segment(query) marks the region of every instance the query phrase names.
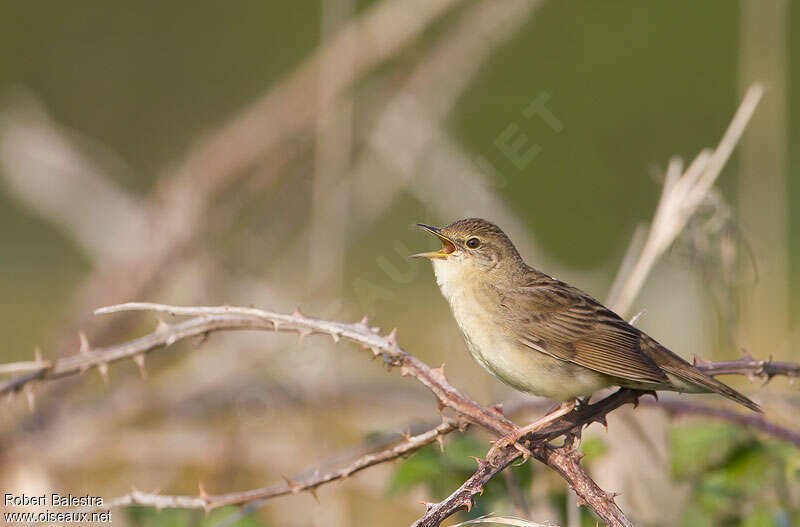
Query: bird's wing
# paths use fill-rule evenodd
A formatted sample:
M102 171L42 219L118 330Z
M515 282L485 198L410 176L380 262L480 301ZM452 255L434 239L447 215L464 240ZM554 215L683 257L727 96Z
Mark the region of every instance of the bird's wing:
M513 321L508 327L512 328L521 343L533 349L605 374L641 383L670 384L666 375L652 359L643 353L641 342L642 334L621 318L598 302L579 290L549 277L540 277L503 295L501 304Z

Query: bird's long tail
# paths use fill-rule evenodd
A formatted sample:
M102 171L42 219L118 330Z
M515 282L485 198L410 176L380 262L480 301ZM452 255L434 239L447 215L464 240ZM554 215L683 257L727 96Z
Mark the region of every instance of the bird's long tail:
M704 373L689 363L677 367L670 365L661 365L662 370L686 382L701 388L705 391L717 393L738 403L756 412L762 412L760 406L744 395L725 384Z

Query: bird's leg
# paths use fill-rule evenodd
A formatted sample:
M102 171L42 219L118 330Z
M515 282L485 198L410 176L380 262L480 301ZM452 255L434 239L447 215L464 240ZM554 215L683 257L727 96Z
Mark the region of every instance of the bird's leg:
M497 451L511 444L523 454L523 462L532 456L532 452L522 445L518 443L519 439L527 434L538 430L560 417L572 411L577 404L577 400L573 400L562 403L554 409L535 421L504 436L497 440L487 454L487 459L491 459Z

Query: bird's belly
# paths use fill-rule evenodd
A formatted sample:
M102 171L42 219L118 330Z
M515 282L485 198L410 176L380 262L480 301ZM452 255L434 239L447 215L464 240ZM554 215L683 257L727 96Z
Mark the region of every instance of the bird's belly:
M607 376L568 362L553 358L545 354L500 337L494 340L475 336L467 338L468 346L473 357L488 371L500 380L516 389L537 395L563 401L590 394L613 384ZM474 343L476 339L481 340L491 340L491 342Z
M577 397L587 395L613 384L609 377L575 364L557 359L521 344L510 335L505 333L501 326L489 319L489 315L478 306L471 306L468 298L451 304L470 351L475 360L497 378L516 389L545 397L563 401Z

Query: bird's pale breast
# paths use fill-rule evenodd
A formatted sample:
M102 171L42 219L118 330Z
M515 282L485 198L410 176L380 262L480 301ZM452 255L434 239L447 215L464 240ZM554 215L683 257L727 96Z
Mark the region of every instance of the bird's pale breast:
M559 400L566 400L579 396L588 395L613 383L607 376L534 350L521 344L505 330L498 304L499 300L491 289L483 286L480 271L473 269L468 265L453 263L446 260L434 260L434 268L438 284L444 297L448 300L455 318L464 336L472 356L488 371L502 381L519 390Z

